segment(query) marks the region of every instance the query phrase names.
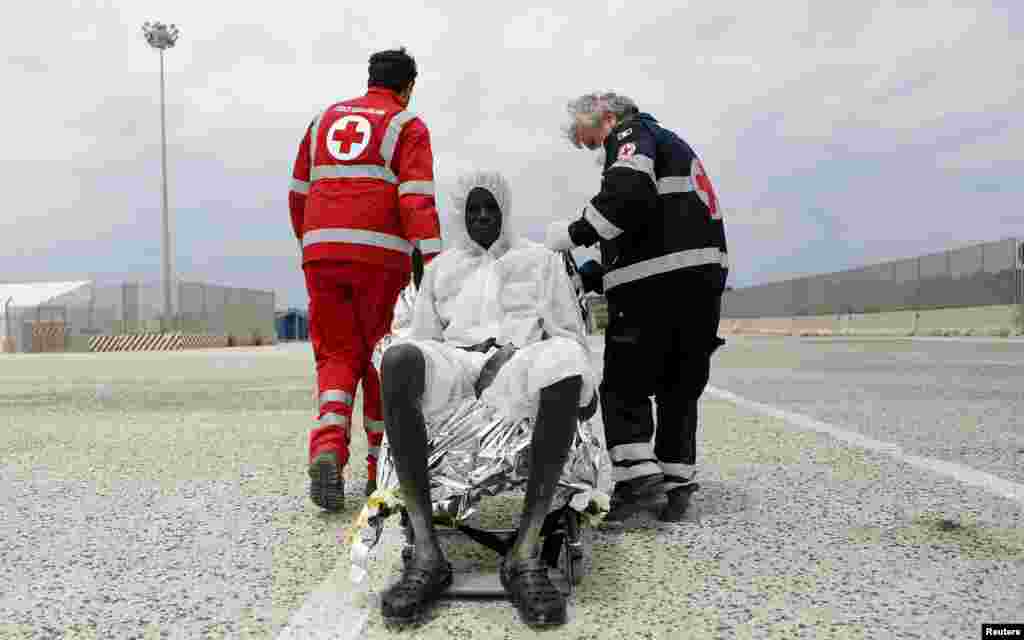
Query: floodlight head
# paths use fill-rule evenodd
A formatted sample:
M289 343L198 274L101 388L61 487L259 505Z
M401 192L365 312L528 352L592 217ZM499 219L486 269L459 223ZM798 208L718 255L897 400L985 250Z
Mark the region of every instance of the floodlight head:
M174 46L179 36L179 31L174 23L169 26L159 22L150 22L148 21L143 24L142 31L149 45L154 48L162 50L170 48Z

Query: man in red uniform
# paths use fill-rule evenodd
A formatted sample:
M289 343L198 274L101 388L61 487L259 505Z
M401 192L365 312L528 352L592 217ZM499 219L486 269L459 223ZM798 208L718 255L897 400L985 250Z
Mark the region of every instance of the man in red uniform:
M329 511L341 510L344 500L343 469L348 462L353 400L358 382L365 379L374 345L389 330L397 297L410 278L412 250L418 249L427 263L441 251L440 226L434 200L433 161L428 128L416 115L407 110L417 75L415 60L402 49L377 52L369 58L368 91L363 96L334 104L314 117L300 145L293 170L289 201L293 230L302 247L303 265L309 297L310 334L315 356L319 397L318 424L309 435L310 497L315 504ZM363 386L380 388L371 379Z

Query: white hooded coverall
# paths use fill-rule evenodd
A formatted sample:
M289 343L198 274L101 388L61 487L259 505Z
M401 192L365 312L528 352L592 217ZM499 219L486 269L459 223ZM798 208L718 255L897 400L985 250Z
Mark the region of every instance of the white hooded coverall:
M392 329L394 340L389 346L408 342L418 347L427 361L422 408L426 421L436 420L466 397L473 397L475 384L486 361L498 348L485 353L463 351L460 347L473 346L494 338L500 346L511 343L519 348L480 397L482 401L498 409L507 418L536 417L541 389L568 377L581 375L583 382L578 405L585 408L595 396L596 376L579 306L561 256L543 246L515 235L510 228L510 195L507 183L499 173L480 171L461 176L453 196L452 243L427 266L410 315L406 314L411 285L399 300ZM487 251L469 237L465 223L466 199L475 186L489 190L501 209L501 230L498 238Z

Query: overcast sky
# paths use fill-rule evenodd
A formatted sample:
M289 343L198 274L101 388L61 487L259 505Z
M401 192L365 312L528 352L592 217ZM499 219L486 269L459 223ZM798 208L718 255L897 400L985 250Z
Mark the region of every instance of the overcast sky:
M256 3L44 0L22 4L6 31L0 79L4 88L4 211L0 230L0 281L158 279L160 272L160 156L158 52L148 48L139 28L146 19L177 23L182 37L166 57L168 153L174 268L178 278L277 291L279 306L306 306L306 295L287 212L287 192L296 148L313 114L332 102L363 95L370 53L404 44L417 59L421 72L412 104L431 130L442 220L449 216L448 189L459 170L488 167L503 170L512 185L515 226L538 241L548 220L576 216L600 184L593 153L574 149L559 137L567 100L593 90L623 92L690 143L701 157L724 207L733 285L739 287L1013 236L1024 237L1024 92L1024 11L1019 0L999 2L766 2L723 0L687 3L563 2L557 10L510 3L409 3L276 2Z

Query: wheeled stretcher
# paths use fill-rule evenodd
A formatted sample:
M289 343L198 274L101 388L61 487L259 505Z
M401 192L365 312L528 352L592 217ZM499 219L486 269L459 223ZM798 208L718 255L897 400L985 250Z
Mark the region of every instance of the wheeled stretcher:
M483 499L515 492L525 487L529 474L529 450L535 417L508 419L477 398L468 398L427 422L428 462L435 525L441 540L456 538L469 539L504 557L515 539L518 529L489 529L469 524ZM548 566L552 581L568 596L585 576L588 548L586 533L609 509L610 467L603 441L598 438L599 413L588 420L580 420L542 532L542 558ZM397 492L398 479L386 436L378 457L377 491L371 496L358 521L359 532L352 549L353 579L358 582L366 578L366 561L377 544L389 517L397 514L404 540L402 562L412 557L413 530ZM486 573L467 571L458 557L448 557L454 569L453 582L445 594L450 597L506 597L496 570ZM586 317L582 286L570 253L564 252L565 264ZM395 338L387 336L375 347L374 362L378 367L384 352Z

